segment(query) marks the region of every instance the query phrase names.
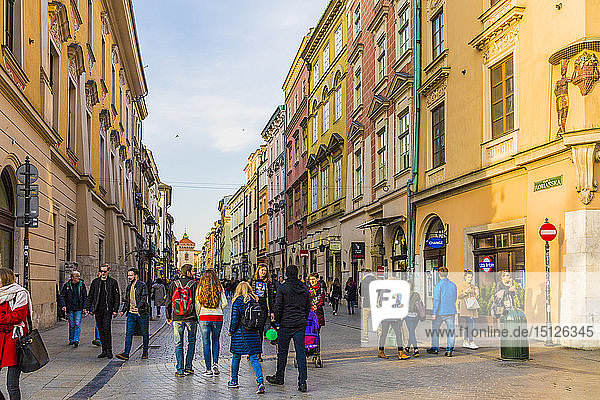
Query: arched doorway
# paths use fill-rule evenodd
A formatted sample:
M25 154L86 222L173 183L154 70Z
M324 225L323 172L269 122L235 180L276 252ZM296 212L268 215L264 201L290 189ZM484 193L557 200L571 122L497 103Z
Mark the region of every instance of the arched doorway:
M438 216L434 216L429 224L425 234L424 253L425 293L425 305L428 310L433 309L433 290L438 281L437 271L440 267L445 266L446 260L446 234L443 222ZM444 239L441 241L436 241L431 239ZM443 242L443 245L439 245Z
M400 273L402 279L406 279L407 271L408 271L407 264L407 248L406 237L403 229L399 226L395 231L392 246L392 271L396 273Z
M379 267L383 267L383 261L385 253L385 248L383 240L383 227L378 227L373 239L372 247L371 251L372 263L372 268L373 272L377 272Z
M15 226L13 185L8 170L4 168L0 176L0 260L1 266L14 269L14 234Z

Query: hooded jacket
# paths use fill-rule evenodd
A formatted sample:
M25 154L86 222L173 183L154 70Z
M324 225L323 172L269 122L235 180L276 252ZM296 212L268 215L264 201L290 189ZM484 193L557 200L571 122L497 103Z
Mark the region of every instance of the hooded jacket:
M278 288L275 301L274 310L276 324L282 327L297 330L306 328L306 321L311 308L311 303L308 288L297 278L288 278L285 283L281 284Z

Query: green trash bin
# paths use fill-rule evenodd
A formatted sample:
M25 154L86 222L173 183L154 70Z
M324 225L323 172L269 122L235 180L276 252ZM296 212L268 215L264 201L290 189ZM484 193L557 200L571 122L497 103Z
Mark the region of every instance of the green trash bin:
M504 360L529 360L529 344L527 334L527 320L525 314L520 310L513 307L509 307L504 312L500 319L500 331L508 334L500 336L500 344L501 358Z

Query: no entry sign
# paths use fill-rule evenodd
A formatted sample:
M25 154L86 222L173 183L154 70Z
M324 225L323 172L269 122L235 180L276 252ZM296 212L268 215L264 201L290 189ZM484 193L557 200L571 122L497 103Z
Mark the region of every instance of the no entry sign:
M540 236L544 241L552 241L557 235L557 230L555 226L552 224L547 222L541 225L539 232Z

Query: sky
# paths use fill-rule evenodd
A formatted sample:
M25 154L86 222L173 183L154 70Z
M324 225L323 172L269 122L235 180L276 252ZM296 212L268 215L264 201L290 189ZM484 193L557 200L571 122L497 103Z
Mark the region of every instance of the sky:
M143 141L152 151L158 167L161 181L173 187L172 205L169 210L175 221L174 232L177 239L181 238L185 230L200 249L205 236L218 216L217 204L223 196L234 193L243 183L243 169L250 153L263 142L260 133L277 106L284 103L282 86L303 37L318 21L327 4L328 0L227 0L221 1L197 0L134 0L134 12L149 91L146 101L149 114L143 124Z

